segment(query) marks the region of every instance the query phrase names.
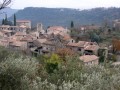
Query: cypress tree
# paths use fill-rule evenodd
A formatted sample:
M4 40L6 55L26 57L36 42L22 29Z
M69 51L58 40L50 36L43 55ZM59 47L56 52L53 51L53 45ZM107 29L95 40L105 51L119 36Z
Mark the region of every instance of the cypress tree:
M14 13L14 26L16 26L16 15Z
M5 24L5 20L3 18L2 23L3 26Z
M71 28L74 28L74 23L75 22L71 21Z
M7 18L7 14L5 14L4 26L5 25L7 25L8 19Z

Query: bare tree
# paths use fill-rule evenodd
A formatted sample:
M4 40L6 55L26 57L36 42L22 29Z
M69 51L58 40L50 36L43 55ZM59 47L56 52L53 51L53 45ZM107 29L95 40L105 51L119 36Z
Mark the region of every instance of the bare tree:
M0 0L0 10L6 7L10 4L12 0Z

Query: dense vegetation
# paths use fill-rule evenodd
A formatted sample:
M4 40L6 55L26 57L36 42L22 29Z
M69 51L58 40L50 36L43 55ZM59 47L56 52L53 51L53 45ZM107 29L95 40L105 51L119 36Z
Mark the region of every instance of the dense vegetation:
M52 54L51 56L40 56L36 58L28 56L25 56L25 55L12 52L3 48L0 48L0 90L120 90L120 66L113 66L109 63L110 64L105 64L105 63L98 66L90 66L92 67L84 66L79 60L77 56L74 57L66 56L66 62L64 62L60 56L56 54Z
M70 22L73 21L74 21L75 25L82 24L100 24L105 21L103 20L107 20L111 21L115 19L119 19L120 17L120 8L98 8L86 10L73 9L61 8L41 8L33 7L30 7L26 8L22 10L20 10L16 13L17 19L26 19L31 20L34 25L36 25L37 22L42 22L46 27L52 25L57 25L70 26ZM12 17L13 19L13 16Z

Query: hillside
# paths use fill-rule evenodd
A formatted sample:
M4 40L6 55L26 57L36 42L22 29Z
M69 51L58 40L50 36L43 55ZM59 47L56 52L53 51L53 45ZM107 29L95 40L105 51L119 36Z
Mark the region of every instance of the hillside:
M106 19L111 20L109 21L120 18L120 8L97 8L86 10L71 9L65 8L41 8L33 7L29 7L27 8L26 8L22 10L20 10L16 13L17 19L28 19L32 21L33 23L31 24L35 25L38 22L42 22L45 26L56 25L58 25L69 26L71 21L74 21L75 24L97 24L95 23L99 24L101 23Z
M9 18L10 17L19 10L15 9L12 9L8 7L9 8L2 9L0 12L0 19L3 19L5 16L5 12Z

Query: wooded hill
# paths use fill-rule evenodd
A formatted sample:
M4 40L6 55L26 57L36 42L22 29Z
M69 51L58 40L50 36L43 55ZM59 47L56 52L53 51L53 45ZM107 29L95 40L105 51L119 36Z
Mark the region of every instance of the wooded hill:
M67 8L44 8L32 7L28 7L22 10L20 10L16 13L17 19L26 19L31 20L33 25L36 25L36 23L40 22L44 23L42 24L47 27L48 26L55 25L70 26L70 22L73 21L76 25L83 24L100 24L105 21L103 20L107 20L111 21L115 19L119 19L120 17L120 8L110 7L112 8L97 8L86 10L73 9ZM13 15L11 18L12 19Z

